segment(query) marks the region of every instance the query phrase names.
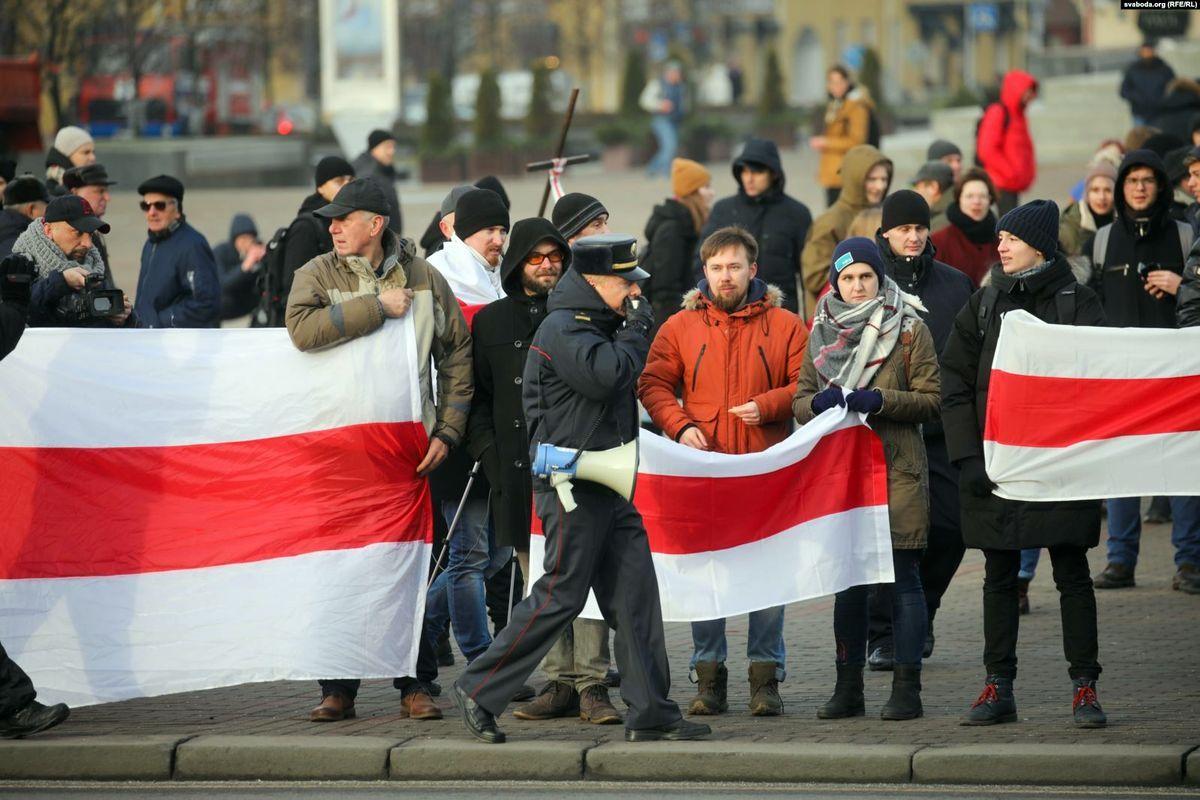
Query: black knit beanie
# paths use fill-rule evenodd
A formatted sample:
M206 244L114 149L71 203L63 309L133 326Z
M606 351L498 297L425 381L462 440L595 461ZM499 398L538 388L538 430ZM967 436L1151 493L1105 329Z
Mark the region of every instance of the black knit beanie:
M911 224L925 226L927 229L930 225L930 209L924 197L912 190L903 189L895 192L887 197L882 204L881 232L885 232L901 225Z
M372 150L380 144L386 141L395 140L395 136L390 131L382 129L376 129L371 131L368 137L368 150Z
M1007 231L1043 254L1046 259L1052 259L1058 250L1058 238L1060 211L1056 203L1051 200L1033 200L1010 211L999 220L996 228L997 236L1002 231Z
M356 174L354 167L347 161L339 156L327 156L318 162L315 172L315 185L319 187L328 181L337 177L348 176L353 179Z
M581 193L567 193L555 203L552 213L552 222L559 230L565 239L569 239L576 235L591 221L602 214L607 214L607 210L599 200L589 195Z
M495 192L485 189L473 189L460 196L455 206L455 217L454 230L459 239L464 240L480 230L491 227L502 227L507 231L509 227L509 216L501 198Z

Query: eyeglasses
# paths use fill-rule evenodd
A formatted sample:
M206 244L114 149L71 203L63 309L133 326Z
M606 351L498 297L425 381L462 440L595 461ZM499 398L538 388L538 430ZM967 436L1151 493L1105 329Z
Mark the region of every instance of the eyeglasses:
M175 205L175 201L159 201L148 202L144 201L139 203L139 206L143 212L147 212L152 208L160 212L165 211L167 207Z
M1152 178L1128 178L1124 181L1127 186L1146 187L1156 186L1158 182L1156 178L1150 177Z
M550 253L532 253L526 258L526 263L533 266L540 266L544 261L549 260L552 265L562 265L565 256L557 250Z

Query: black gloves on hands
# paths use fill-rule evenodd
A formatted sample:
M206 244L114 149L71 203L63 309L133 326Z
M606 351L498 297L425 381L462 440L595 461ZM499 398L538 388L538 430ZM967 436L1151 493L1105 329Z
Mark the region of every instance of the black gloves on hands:
M961 486L966 488L969 493L975 497L984 498L990 496L996 484L988 477L983 458L978 456L972 456L959 462L960 473L959 478Z
M811 407L814 413L818 415L835 406L846 406L846 401L840 387L834 386L830 386L813 396L811 403Z
M626 327L634 330L649 339L654 323L654 313L650 303L645 298L635 299L628 296L624 302L624 306L626 322Z
M3 302L21 306L28 306L31 298L31 288L37 273L36 263L25 254L11 254L0 261L0 298Z
M868 414L878 413L882 408L883 403L882 394L876 389L855 389L846 398L846 407L852 411Z

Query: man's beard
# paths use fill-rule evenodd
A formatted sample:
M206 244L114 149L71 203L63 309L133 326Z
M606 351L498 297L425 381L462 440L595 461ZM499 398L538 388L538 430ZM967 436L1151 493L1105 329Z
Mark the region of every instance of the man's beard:
M545 297L549 295L556 284L559 276L555 276L555 280L547 285L542 281L551 276L544 276L541 278L532 278L522 273L522 286L526 291L534 296Z
M70 259L81 264L85 263L87 255L89 251L87 248L75 248L69 255Z
M716 307L727 312L731 312L737 309L745 302L749 290L728 298L720 292L713 292L713 302Z

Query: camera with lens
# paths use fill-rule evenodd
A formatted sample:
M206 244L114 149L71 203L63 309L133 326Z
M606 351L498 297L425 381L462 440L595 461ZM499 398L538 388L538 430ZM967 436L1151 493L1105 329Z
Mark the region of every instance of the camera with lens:
M90 274L85 280L85 284L82 289L67 296L59 304L59 312L66 321L79 323L114 318L124 312L124 295L122 290L105 288L103 276Z

